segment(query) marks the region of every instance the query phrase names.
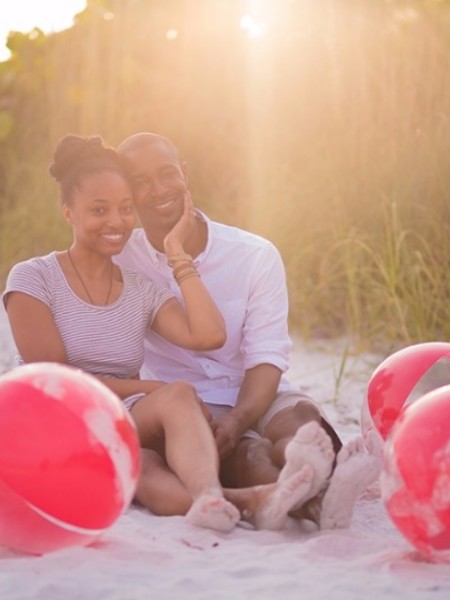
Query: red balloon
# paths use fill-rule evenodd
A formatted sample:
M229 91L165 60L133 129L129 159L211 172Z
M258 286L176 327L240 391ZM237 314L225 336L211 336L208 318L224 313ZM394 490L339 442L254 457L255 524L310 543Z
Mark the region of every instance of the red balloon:
M16 550L30 553L41 554L76 544L84 545L93 541L120 516L130 503L135 491L139 469L139 443L135 427L128 413L117 396L94 377L68 366L51 363L36 363L15 368L0 378L0 543Z
M368 408L374 424L384 440L386 440L401 411L412 402L411 392L428 378L427 387L420 396L427 391L446 384L450 384L450 371L449 367L450 351L450 344L442 342L429 342L410 346L396 352L384 360L373 373L368 385L367 396ZM445 360L444 368L439 371L437 363Z
M403 535L427 558L441 562L450 562L450 384L428 393L404 410L393 429L385 448L385 461L381 481L382 496L391 519Z

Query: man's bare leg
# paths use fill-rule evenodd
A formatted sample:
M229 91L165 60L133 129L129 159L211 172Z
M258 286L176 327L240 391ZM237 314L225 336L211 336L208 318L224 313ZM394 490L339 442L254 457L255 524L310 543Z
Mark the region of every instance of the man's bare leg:
M276 489L268 499L260 502L251 515L247 515L248 520L258 528L265 529L279 529L289 526L290 519L288 512L294 511L316 495L323 489L330 474L335 456L331 440L326 432L315 422L311 422L299 428L299 429L286 448L286 463L279 475ZM227 496L243 511L242 504L239 504L239 498ZM303 512L295 513L291 515L300 519L306 518Z
M222 461L220 472L220 478L224 487L237 488L242 488L276 482L280 472L280 467L274 464L271 456L273 445L271 441L264 438L257 439L245 437L241 439L230 457Z
M323 420L317 407L309 401L299 401L294 407L282 410L272 418L268 424L264 433L266 438L259 439L243 438L239 443L232 455L221 463L221 482L228 487L244 487L277 481L281 470L286 464L286 448L301 427L309 423L317 423L331 438L335 454L342 445L336 434L327 423ZM299 464L298 469L303 465Z

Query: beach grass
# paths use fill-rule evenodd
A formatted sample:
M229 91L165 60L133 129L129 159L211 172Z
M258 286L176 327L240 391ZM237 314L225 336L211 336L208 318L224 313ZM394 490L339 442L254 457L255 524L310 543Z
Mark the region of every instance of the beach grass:
M0 67L0 108L14 125L0 132L1 167L0 192L0 281L17 260L66 246L71 234L61 218L56 188L46 172L54 145L64 133L100 134L112 145L136 130L155 130L174 139L186 160L195 203L213 218L248 229L275 242L284 259L289 286L291 327L306 337L350 335L364 347L392 346L450 338L449 304L450 184L450 2L439 1L319 1L315 2L273 2L258 16L267 26L264 35L251 36L239 26L239 2L198 2L196 10L184 10L181 2L121 2L103 13L91 4L73 28L53 36L16 39L15 59Z

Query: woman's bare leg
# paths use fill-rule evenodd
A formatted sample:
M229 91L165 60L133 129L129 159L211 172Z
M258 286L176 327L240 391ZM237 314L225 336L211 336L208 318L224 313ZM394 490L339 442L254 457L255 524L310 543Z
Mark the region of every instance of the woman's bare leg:
M137 497L139 501L150 508L161 507L169 498L167 493L176 495L172 500L174 508L179 506L183 513L186 506L185 490L193 501L187 513L188 520L194 525L207 527L223 531L230 531L240 518L239 511L230 503L224 497L218 475L219 462L217 450L212 432L201 409L194 390L189 384L182 382L174 382L158 389L135 404L131 410L131 414L136 424L142 447L159 450L163 447L167 469L162 461L157 463L154 455L145 455L142 475ZM178 486L170 474L176 475L182 485ZM155 481L150 480L155 477L163 485L160 489Z
M169 468L164 460L156 451L143 448L141 450L141 475L138 482L135 496L138 502L156 515L162 516L185 515L188 511L192 504L192 497L177 475Z
M307 466L282 482L239 489L224 489L224 497L239 509L242 520L250 523L257 529L282 529L290 526L289 511L309 493L313 477L312 470ZM167 465L158 453L152 450L142 449L142 474L137 489L136 497L138 502L156 514L166 516L187 514L192 506L192 498L183 483Z

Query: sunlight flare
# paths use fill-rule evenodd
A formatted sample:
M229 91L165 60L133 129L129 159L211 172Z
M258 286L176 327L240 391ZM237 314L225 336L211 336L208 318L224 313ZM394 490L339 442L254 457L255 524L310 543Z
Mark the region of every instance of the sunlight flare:
M16 0L13 2L5 2L0 4L0 60L7 60L10 56L9 50L6 46L6 42L8 35L11 31L29 32L36 28L41 29L44 33L48 33L61 30L72 26L74 15L82 11L86 6L86 0L65 0L62 2L59 0L40 0L37 2L34 0Z

